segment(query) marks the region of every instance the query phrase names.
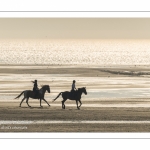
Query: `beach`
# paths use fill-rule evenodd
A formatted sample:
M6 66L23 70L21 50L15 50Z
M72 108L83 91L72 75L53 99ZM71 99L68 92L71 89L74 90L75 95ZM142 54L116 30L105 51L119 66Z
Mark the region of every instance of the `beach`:
M149 72L150 72L149 65L113 65L109 66L103 65L30 65L7 65L1 64L0 67L0 98L0 132L149 132L150 130L149 124L150 116L150 91L149 87L150 83ZM46 93L45 98L51 106L50 107L42 100L42 109L40 106L40 101L33 99L29 99L29 103L32 108L27 107L25 100L20 108L19 105L23 96L18 99L13 99L16 97L24 90L32 90L33 84L31 81L35 80L36 78L40 89L42 85L50 85L50 93ZM62 99L61 95L55 102L51 101L61 92L71 90L71 85L73 80L76 80L76 88L86 87L87 95L82 94L82 105L78 111L75 101L66 100L65 104L67 109L62 109L61 103Z

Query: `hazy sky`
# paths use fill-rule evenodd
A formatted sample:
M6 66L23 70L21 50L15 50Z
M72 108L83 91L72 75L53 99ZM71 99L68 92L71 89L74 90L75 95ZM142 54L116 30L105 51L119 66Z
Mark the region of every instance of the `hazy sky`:
M149 39L150 37L150 19L148 18L0 18L0 39L13 38L41 38L62 39L96 39L126 39L130 38L135 39Z

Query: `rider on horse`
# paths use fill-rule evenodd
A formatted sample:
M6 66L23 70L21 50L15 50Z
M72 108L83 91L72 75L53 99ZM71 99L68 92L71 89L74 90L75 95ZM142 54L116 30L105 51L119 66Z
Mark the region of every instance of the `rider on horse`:
M37 84L37 80L31 82L35 83L34 84L33 89L34 94L35 92L35 96L36 98L39 92L38 85Z
M77 89L76 90L75 83L77 81L73 80L71 92L71 95L74 96Z

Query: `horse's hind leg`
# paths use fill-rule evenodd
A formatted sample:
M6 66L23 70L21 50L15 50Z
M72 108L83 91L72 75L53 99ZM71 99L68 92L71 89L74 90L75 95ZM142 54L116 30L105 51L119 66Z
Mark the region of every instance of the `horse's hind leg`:
M66 109L64 107L64 99L62 102L62 109Z
M20 103L20 107L19 105L20 108L22 103L25 99L25 96Z
M30 107L31 107L28 103L29 98L27 98L26 102L29 108Z
M62 109L65 109L65 104L63 103L67 100L63 100L62 103Z

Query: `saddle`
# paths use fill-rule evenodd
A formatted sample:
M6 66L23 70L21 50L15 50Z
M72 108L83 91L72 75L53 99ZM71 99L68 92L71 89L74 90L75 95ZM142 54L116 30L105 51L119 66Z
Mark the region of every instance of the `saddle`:
M38 98L39 96L39 90L35 91L33 91L33 96L34 98Z
M77 91L70 91L69 95L70 99L74 99L76 96Z

